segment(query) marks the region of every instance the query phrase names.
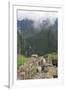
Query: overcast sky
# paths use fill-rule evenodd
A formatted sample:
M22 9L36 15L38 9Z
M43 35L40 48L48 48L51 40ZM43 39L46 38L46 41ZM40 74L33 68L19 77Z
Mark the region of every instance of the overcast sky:
M45 12L33 11L26 11L18 10L18 20L29 19L36 21L40 20L40 23L43 19L44 20L48 18L53 21L55 18L56 20L57 14L57 12Z
M41 25L44 19L45 21L46 19L51 21L49 22L52 24L54 24L55 19L56 21L57 16L57 12L46 12L32 11L28 11L18 10L18 14L17 12L18 16L18 20L29 19L29 20L33 20L34 21L33 26L36 28L40 29L41 27Z

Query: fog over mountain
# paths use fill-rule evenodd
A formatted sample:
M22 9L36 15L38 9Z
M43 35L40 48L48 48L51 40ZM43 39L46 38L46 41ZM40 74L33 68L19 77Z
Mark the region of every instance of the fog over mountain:
M42 21L47 19L48 18L53 21L53 19L57 17L57 12L46 12L42 11L44 12L34 11L26 11L18 10L17 15L18 15L17 19L20 20L27 19L28 18L30 20L39 21L39 19L41 23Z
M32 11L26 11L18 10L18 14L17 12L18 16L17 20L19 21L23 21L21 20L25 21L30 20L34 22L32 23L34 27L34 28L38 28L38 30L41 28L42 24L45 24L45 26L47 22L47 26L51 24L55 24L54 23L57 17L57 12L46 12Z
M17 44L18 48L18 53L21 47L22 53L24 53L25 55L26 50L30 45L34 53L36 53L40 55L42 55L49 52L57 52L57 47L58 35L57 37L58 29L58 22L57 13L55 12L37 12L27 11L21 12L23 11L18 11L17 26L17 42L18 40Z
M40 31L42 27L47 28L53 25L56 19L55 17L53 20L53 21L48 18L45 20L41 20L43 21L39 20L35 21L36 20L31 20L27 18L22 20L17 20L17 27L21 30L28 30L32 28L36 29L36 30Z

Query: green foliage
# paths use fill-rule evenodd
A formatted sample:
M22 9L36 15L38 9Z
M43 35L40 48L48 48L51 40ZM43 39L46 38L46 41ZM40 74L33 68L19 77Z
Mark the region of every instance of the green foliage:
M19 68L19 66L23 65L26 61L27 58L26 57L22 55L18 55L17 58L17 68Z
M32 53L35 53L39 55L43 55L47 53L49 53L56 52L57 54L57 47L58 41L57 43L58 39L58 35L57 37L58 29L58 20L56 20L54 24L49 27L48 26L46 23L45 27L43 24L42 27L41 26L40 30L33 28L33 27L29 29L29 28L25 30L17 30L17 53L20 54L24 55L31 56ZM31 51L29 47L31 47L32 50ZM28 28L30 26L28 23Z

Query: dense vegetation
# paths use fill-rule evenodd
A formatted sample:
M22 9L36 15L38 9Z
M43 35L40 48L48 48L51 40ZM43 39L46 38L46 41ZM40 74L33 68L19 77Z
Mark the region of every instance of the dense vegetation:
M17 21L17 29L18 27L17 34L17 53L20 54L24 55L29 56L33 53L35 53L39 55L43 55L49 53L56 52L57 54L57 43L58 45L57 41L58 35L57 37L58 29L58 22L57 18L53 24L51 24L49 20L45 20L45 22L43 19L42 25L41 23L40 28L35 28L33 24L34 22L34 21L26 19L19 21Z
M19 68L19 66L23 65L26 61L26 57L22 55L18 55L17 58L17 68Z

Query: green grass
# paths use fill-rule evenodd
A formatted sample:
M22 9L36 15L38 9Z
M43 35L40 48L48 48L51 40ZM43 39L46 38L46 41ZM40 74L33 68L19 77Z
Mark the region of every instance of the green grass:
M26 61L27 58L26 57L22 55L18 55L17 58L17 68L19 68L19 66L23 65Z

